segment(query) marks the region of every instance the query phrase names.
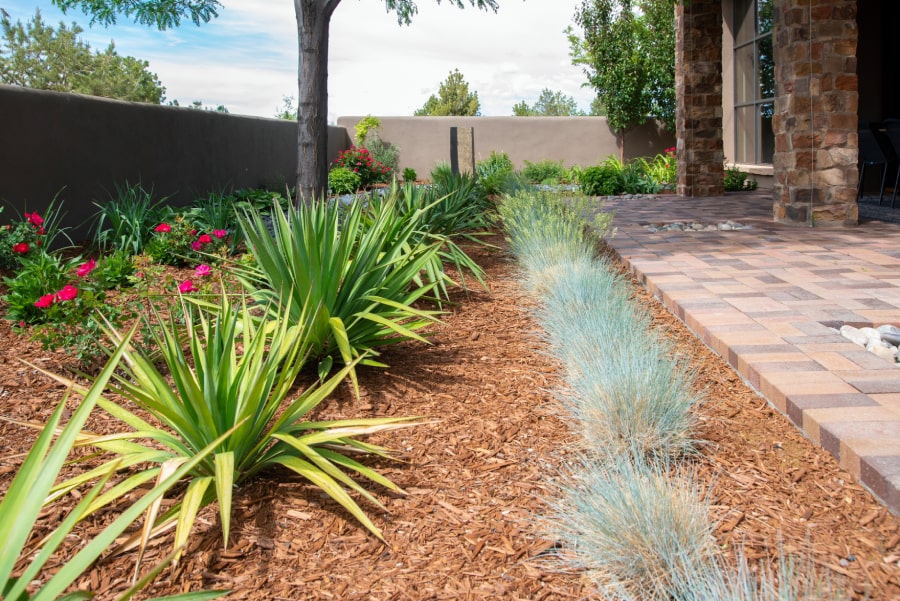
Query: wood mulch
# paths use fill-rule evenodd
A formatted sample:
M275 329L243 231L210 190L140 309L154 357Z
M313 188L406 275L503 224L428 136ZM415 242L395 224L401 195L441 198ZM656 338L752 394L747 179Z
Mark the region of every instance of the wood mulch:
M501 250L474 249L473 254L488 272L490 289L457 294L442 323L432 328L431 344L405 343L383 353L386 370L367 369L360 371L361 400L357 400L346 386L323 411L329 418L417 414L431 420L423 425L382 435L373 440L397 450L398 462L370 461L406 491L406 495L377 493L391 513L370 510L388 543L380 542L316 489L288 472L269 473L236 491L230 543L223 548L215 507L203 511L181 565L166 571L146 596L209 588L231 589L231 599L356 599L389 600L462 599L581 599L591 597L590 585L581 573L553 573L537 558L554 544L543 538L536 525L552 492L548 477L576 444L552 392L559 384L556 364L547 356L531 314L534 303L520 288L511 258ZM709 442L696 466L704 481L711 483L719 546L729 555L741 544L749 557L766 559L781 545L786 549L808 551L818 567L848 581L854 599L900 599L900 522L849 477L830 455L808 441L642 288L633 295L654 317L654 322L698 368L696 386L706 391L708 402L699 409L702 427L699 437ZM61 397L61 388L17 359L24 358L56 371L66 368L66 355L45 352L3 323L0 327L0 415L21 420L44 420ZM104 559L78 583L106 600L127 587L134 556ZM33 430L0 421L0 492L6 489L19 462L36 437ZM58 559L59 564L109 516L99 516L85 524ZM147 552L145 567L168 552L171 535ZM51 508L41 525L50 528L61 512ZM91 427L100 430L115 427L95 420Z

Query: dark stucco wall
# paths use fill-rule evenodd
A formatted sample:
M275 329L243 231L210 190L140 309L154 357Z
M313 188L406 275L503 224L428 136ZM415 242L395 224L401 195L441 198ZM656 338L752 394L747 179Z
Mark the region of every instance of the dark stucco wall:
M117 101L77 95L38 91L0 84L0 201L21 211L42 211L57 194L64 203L67 225L75 227L85 223L97 210L93 203L107 201L117 185L140 182L159 196L168 196L174 204L186 204L212 190L293 184L296 170L296 123L278 120ZM350 144L345 129L332 126L329 130L329 161ZM76 234L83 235L86 228L78 226ZM0 218L0 223L8 220L8 213Z

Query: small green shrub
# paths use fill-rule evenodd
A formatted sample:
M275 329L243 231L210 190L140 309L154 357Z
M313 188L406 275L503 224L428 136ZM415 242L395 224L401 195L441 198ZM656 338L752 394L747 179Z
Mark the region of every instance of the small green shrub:
M402 175L405 182L415 182L417 179L417 173L414 168L409 167L403 169Z
M553 161L549 159L535 163L525 160L521 175L530 183L535 184L556 185L565 179L566 175L566 170L561 161Z
M630 194L653 194L659 191L659 185L646 171L648 164L644 159L637 159L627 164L624 168L621 173L623 192Z
M346 167L335 167L329 171L328 177L329 189L332 194L338 195L351 194L356 192L361 186L361 177L355 172Z
M399 168L399 147L386 143L376 134L367 139L367 147L376 165L380 164L384 167L387 167L387 171L376 172L376 177L374 183L389 183Z
M509 183L515 172L514 166L507 153L503 152L491 151L490 157L476 164L476 174L478 182L485 196L493 196L501 194L507 191Z
M724 185L725 191L751 191L756 189L758 184L756 180L749 179L748 174L741 171L736 167L728 167L726 164L724 179Z
M354 129L356 140L358 146L367 146L369 132L375 132L382 124L378 118L371 115L365 115L356 125Z
M210 233L199 231L193 222L181 215L169 221L165 221L156 225L153 229L152 237L146 244L146 254L156 262L162 264L181 266L198 262L202 259L212 257L223 257L228 254L229 244L229 235L227 230L214 230Z
M590 166L582 171L578 182L581 187L582 193L588 196L608 196L620 194L624 191L624 184L622 176L622 171L607 165Z

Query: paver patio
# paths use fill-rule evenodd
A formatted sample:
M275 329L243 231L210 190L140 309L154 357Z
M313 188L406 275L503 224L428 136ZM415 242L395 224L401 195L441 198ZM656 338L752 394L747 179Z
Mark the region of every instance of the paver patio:
M758 190L751 193L731 193L721 197L690 199L668 196L646 199L611 198L604 208L615 211L616 234L609 242L630 267L635 276L703 341L725 359L750 385L796 424L810 438L834 454L843 467L880 498L893 513L900 515L900 368L855 346L832 329L842 324L863 325L900 324L900 224L862 220L859 226L834 229L785 226L772 221L772 193ZM645 224L696 221L714 225L730 220L753 226L748 230L649 232Z

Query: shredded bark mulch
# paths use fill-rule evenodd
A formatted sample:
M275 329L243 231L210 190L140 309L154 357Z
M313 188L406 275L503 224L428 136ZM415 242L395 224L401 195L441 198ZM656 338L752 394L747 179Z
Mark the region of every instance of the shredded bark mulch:
M593 596L583 574L552 572L539 557L555 543L544 539L537 525L551 494L550 477L577 444L554 397L558 367L548 355L531 314L534 304L519 285L513 260L502 250L476 249L471 252L488 273L489 289L457 293L442 322L431 329L430 345L410 342L390 348L380 358L389 368L360 370L360 399L345 385L319 417L422 416L429 423L377 436L372 441L394 449L399 461L367 460L405 490L406 495L375 491L390 513L364 505L388 541L383 544L322 493L287 471L270 473L235 491L231 539L224 547L215 506L203 511L183 560L142 593L146 597L207 588L231 589L230 599L362 599L385 600L466 599L581 599ZM703 480L711 484L717 543L729 557L741 545L747 555L772 563L778 548L808 552L819 569L847 582L854 598L900 599L900 522L845 473L831 456L808 441L642 288L633 294L698 371L696 386L706 391L708 401L699 410L702 428L697 436L709 442L696 466ZM17 359L24 358L50 370L65 370L70 363L64 354L47 353L3 323L0 328L0 415L19 420L44 421L62 396L62 388ZM106 600L127 588L134 562L133 553L102 561L78 583ZM36 432L0 420L0 491L5 490ZM84 524L55 561L58 566L113 515L100 515ZM143 565L148 568L170 551L171 533L147 551ZM59 522L62 504L46 509L41 532ZM117 426L95 418L90 427L103 431Z

